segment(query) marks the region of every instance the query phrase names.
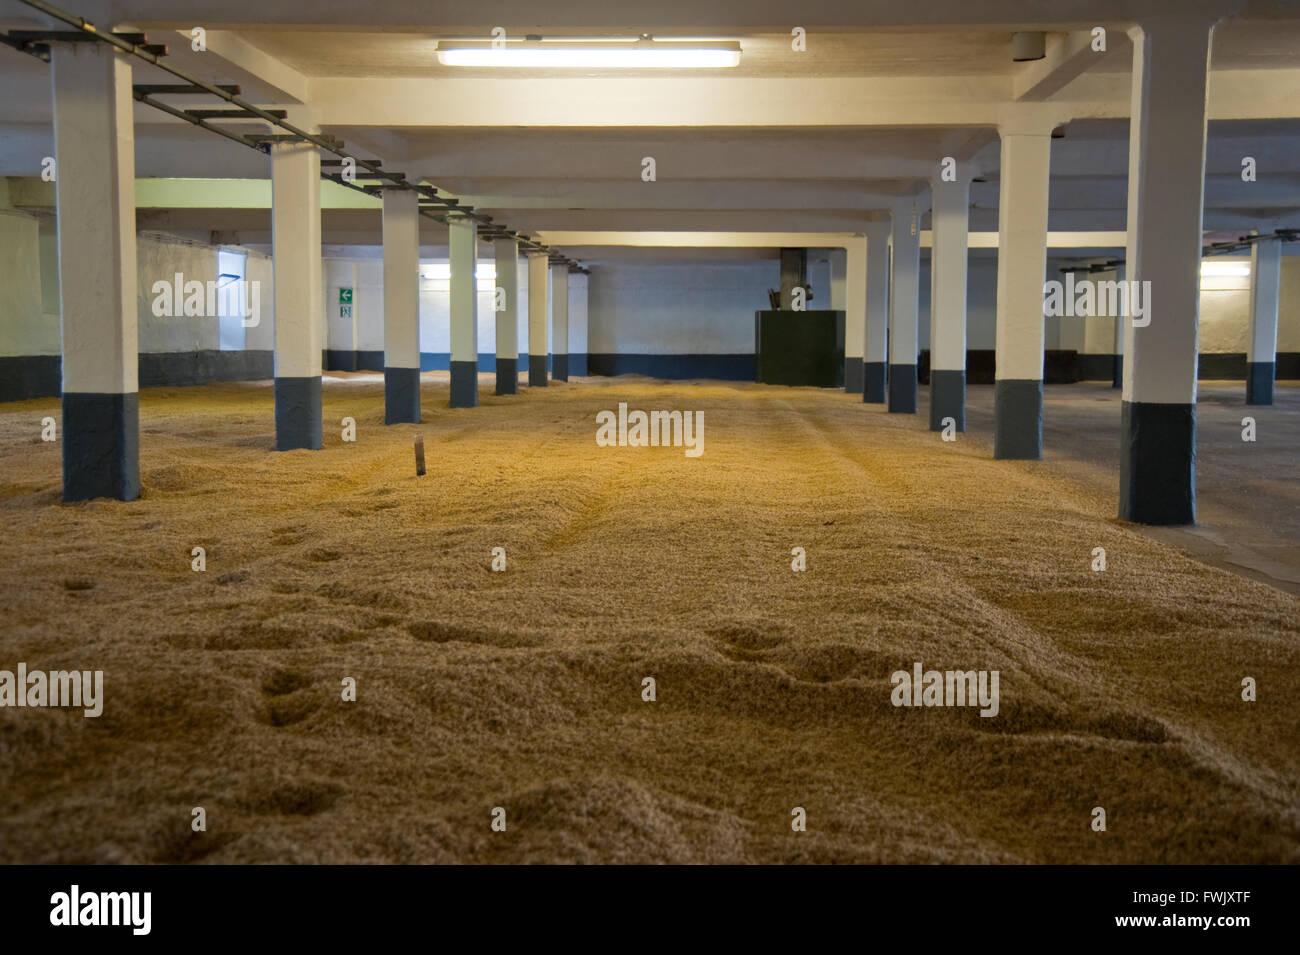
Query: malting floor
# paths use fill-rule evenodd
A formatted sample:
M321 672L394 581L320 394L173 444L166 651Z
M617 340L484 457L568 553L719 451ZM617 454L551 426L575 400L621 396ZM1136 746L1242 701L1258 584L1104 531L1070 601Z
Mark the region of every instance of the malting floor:
M1209 563L1114 519L1116 483L1058 456L1038 463L992 461L978 388L972 388L972 433L944 444L920 416L896 416L837 392L726 383L591 379L495 398L485 375L479 409L448 410L445 374L425 375L423 425L383 426L383 382L373 374L326 379L324 450L274 453L269 383L150 390L140 394L142 498L135 502L59 503L60 445L40 441L40 418L58 414L57 399L0 405L0 668L103 670L104 713L7 707L0 710L0 862L1300 862L1300 598ZM623 401L633 409L704 412L704 455L691 459L679 448L597 448L595 415ZM894 707L890 675L923 668L1000 671L1000 706L995 718L968 707ZM1117 427L1117 405L1068 419L1098 432ZM411 441L423 433L429 473L415 477ZM356 442L341 441L342 418L356 419ZM791 571L793 547L806 549L807 571ZM205 808L207 832L191 831L193 808ZM206 548L206 571L191 570L193 547ZM1246 676L1258 682L1257 702L1241 700ZM341 700L343 678L356 679L357 701ZM491 570L494 547L506 549L507 570ZM1202 465L1222 460L1203 434ZM806 810L807 832L792 831L794 808ZM1106 832L1093 830L1094 806L1106 809ZM655 678L656 701L642 700L644 677ZM1107 570L1092 570L1095 547L1106 549ZM505 809L506 831L492 830L493 808ZM1048 390L1052 404L1086 394Z

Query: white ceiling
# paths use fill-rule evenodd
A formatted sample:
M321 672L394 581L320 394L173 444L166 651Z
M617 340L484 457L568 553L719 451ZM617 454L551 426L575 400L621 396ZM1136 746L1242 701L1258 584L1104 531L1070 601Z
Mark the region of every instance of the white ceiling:
M585 0L540 4L498 0L490 7L511 35L720 37L739 40L745 53L737 70L617 75L454 70L438 64L433 52L438 38L487 38L482 2L446 0L435 7L409 0L298 3L272 0L118 0L121 18L169 44L171 61L214 82L239 82L253 102L314 110L323 130L345 139L353 151L432 184L519 230L859 231L901 200L925 206L926 182L943 156L955 156L972 177L972 230L996 230L999 153L996 118L1013 103L1030 67L1011 62L1011 35L1016 28L1043 27L1063 46L1072 31L1107 25L1108 52L1062 64L1067 81L1041 98L1062 116L1064 137L1053 141L1051 229L1122 230L1125 225L1131 19L1153 11L1236 10L1214 30L1206 195L1206 228L1237 229L1300 221L1300 6L1275 0L1066 0L1036 5L1017 0L940 0L926 4L859 0L798 4L773 0L660 0L653 4ZM268 158L138 104L136 111L137 174L143 177L267 177ZM34 176L52 150L48 65L0 47L0 176ZM150 226L240 233L253 242L270 228L265 210L150 210ZM378 242L377 212L327 213L326 242ZM31 11L15 0L0 0L0 24L32 28ZM210 51L195 54L175 31L199 24L209 29ZM1239 175L1243 156L1258 160L1259 181L1243 184ZM140 64L135 82L167 82L166 73ZM807 28L807 53L790 50L790 28ZM641 181L641 161L655 157L658 181ZM92 0L59 0L74 13Z

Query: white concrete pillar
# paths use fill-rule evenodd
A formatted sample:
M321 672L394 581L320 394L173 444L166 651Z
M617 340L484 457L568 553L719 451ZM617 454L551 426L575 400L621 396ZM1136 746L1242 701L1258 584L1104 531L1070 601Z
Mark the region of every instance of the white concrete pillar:
M913 199L907 199L895 204L891 211L891 293L889 319L888 411L894 413L915 413L917 408L917 369L918 347L920 210Z
M448 216L450 277L450 407L477 407L478 401L477 360L478 356L477 281L477 222L468 216Z
M828 251L829 283L829 309L844 313L844 389L846 393L860 394L862 389L862 358L865 330L865 315L862 321L855 321L849 303L848 250L841 248L833 248Z
M844 275L844 300L846 342L845 391L861 397L864 390L864 368L867 328L867 262L866 239L858 238L848 242L846 248L834 251L842 256ZM850 337L855 337L857 344L855 354L851 356Z
M568 321L569 299L568 266L564 264L551 265L551 309L553 340L552 349L552 368L554 380L568 382L568 373L569 326Z
M529 386L546 386L549 330L548 323L550 300L550 273L547 253L534 252L528 254L529 306Z
M1123 364L1125 329L1125 322L1122 316L1116 316L1113 325L1114 343L1114 359L1112 387L1123 389ZM1122 283L1126 281L1126 273L1125 266L1121 264L1115 269L1113 277L1116 282Z
M63 499L67 502L107 496L130 502L140 493L139 462L137 283L132 77L130 61L101 43L54 43L51 48L54 125L57 168L56 191L62 354Z
M1192 12L1141 24L1130 31L1134 52L1129 150L1127 271L1130 305L1125 325L1119 518L1147 524L1187 524L1195 522L1195 412L1198 355L1197 338L1205 150L1207 82L1212 22Z
M518 306L520 290L518 244L516 239L505 237L496 239L494 246L497 293L493 296L496 303L496 344L495 359L496 395L518 394Z
M1273 405L1280 288L1281 260L1281 239L1256 241L1251 248L1251 322L1249 342L1246 403L1252 405Z
M581 377L588 375L588 275L579 272L569 275L569 375Z
M932 248L931 255L932 289L930 312L930 430L942 431L944 419L952 418L958 431L965 431L967 266L969 221L969 177L967 169L958 167L956 181L933 180L932 185Z
M1045 341L1044 292L1049 195L1050 137L1055 121L1036 111L1018 110L1011 112L1000 126L1001 146L999 207L999 241L995 349L995 459L1042 459L1043 366Z
M322 446L321 421L321 371L324 311L321 248L320 171L318 147L299 143L274 143L271 148L272 184L272 240L274 267L275 332L275 409L277 450L318 449Z
M866 245L864 266L866 271L865 300L866 324L863 363L863 401L871 403L884 403L886 399L888 329L890 302L891 251L890 246L891 220L873 220L866 224Z
M418 196L413 190L389 188L383 192L383 245L385 424L421 421L419 322L419 230Z

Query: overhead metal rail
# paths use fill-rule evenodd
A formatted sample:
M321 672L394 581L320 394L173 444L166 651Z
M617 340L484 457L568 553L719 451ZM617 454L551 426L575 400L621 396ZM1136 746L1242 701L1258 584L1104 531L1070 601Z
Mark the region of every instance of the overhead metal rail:
M241 98L239 86L213 84L162 61L168 50L163 44L150 44L144 34L105 32L89 22L41 0L20 0L23 4L75 28L71 31L23 30L0 34L0 42L49 63L51 42L103 42L176 76L185 84L134 84L133 97L138 101L235 142L268 154L271 144L279 142L306 142L340 158L322 161L321 177L372 196L379 196L386 187L413 190L419 197L420 215L445 224L449 218L470 218L479 224L478 236L484 241L502 237L515 239L527 250L547 253L550 263L566 265L570 271L589 275L589 270L557 250L495 221L492 217L454 199L440 196L434 187L408 181L405 174L383 170L382 161L354 157L344 151L345 141L331 135L307 132L288 121L285 109L264 109ZM154 98L160 95L204 95L216 96L237 109L182 109ZM282 130L285 134L237 133L211 124L211 120L227 121L260 120ZM345 159L354 163L355 175L344 177ZM354 177L361 176L367 183L358 185Z
M1247 250L1259 242L1275 240L1285 242L1300 241L1300 229L1283 228L1267 233L1240 236L1237 240L1212 243L1202 246L1202 257L1211 257L1217 255L1224 255ZM1118 266L1125 264L1125 258L1114 258L1102 263L1095 263L1087 266L1063 267L1057 270L1062 273L1071 272L1083 272L1094 273L1112 270Z

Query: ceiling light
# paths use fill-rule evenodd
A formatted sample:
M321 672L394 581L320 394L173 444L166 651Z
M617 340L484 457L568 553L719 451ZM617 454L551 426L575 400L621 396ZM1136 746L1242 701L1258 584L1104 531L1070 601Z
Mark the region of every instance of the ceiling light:
M642 38L638 40L507 40L496 45L491 41L439 41L437 51L439 63L452 66L527 68L628 69L676 68L681 69L734 67L740 63L741 47L737 41L667 41Z
M1250 266L1248 261L1229 261L1202 261L1200 268L1200 277L1246 277L1250 275Z

